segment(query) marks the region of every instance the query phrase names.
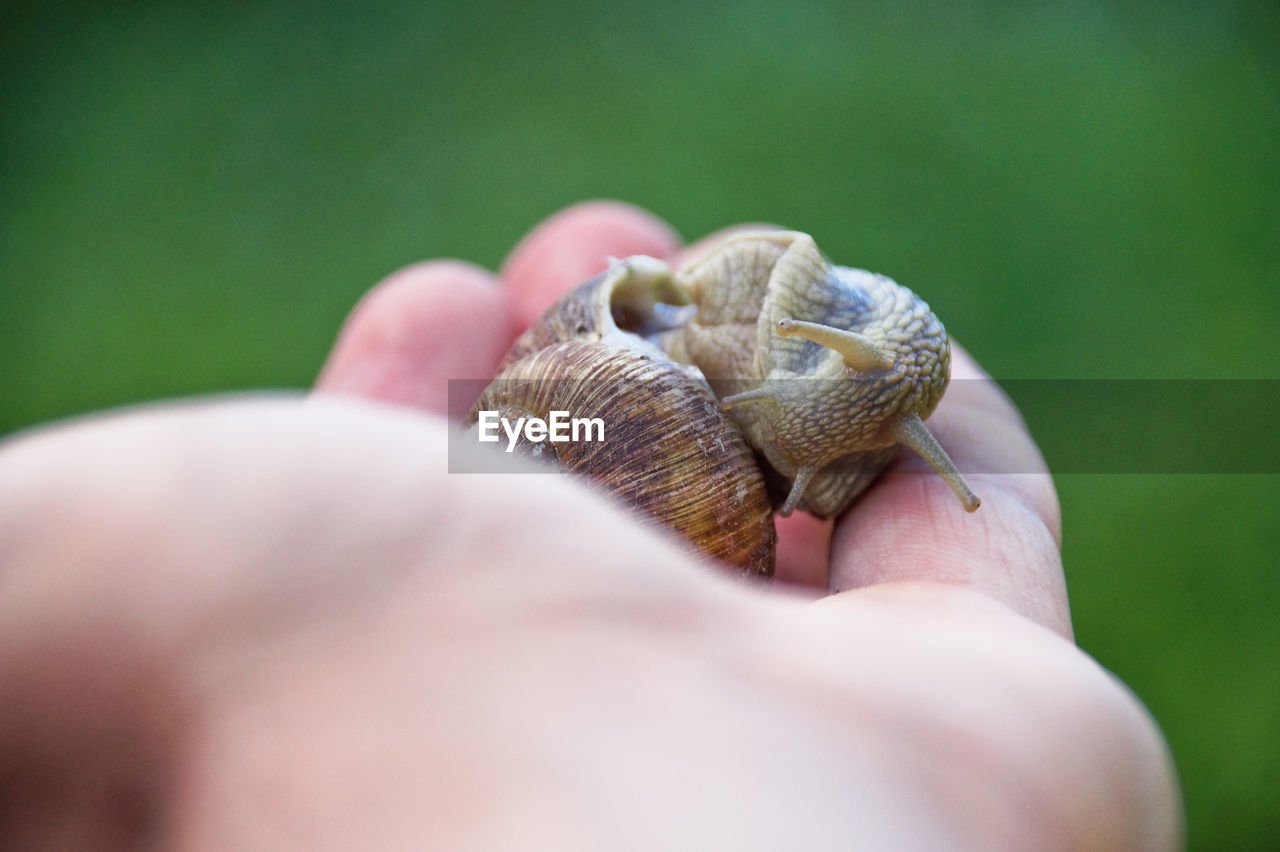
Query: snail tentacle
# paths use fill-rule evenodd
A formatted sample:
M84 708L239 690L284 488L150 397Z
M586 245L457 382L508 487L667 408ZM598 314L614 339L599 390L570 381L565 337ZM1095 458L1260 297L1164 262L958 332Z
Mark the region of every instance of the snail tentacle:
M867 336L856 332L818 323L788 318L779 319L776 326L778 334L783 337L798 336L833 350L842 356L846 365L859 372L865 372L892 367L893 355L879 346Z
M962 502L966 511L975 512L981 504L980 498L973 492L952 460L925 425L917 413L913 412L894 425L893 434L895 440L909 447L919 455L945 480Z
M817 466L805 466L798 469L790 492L779 512L782 517L789 517L799 504L807 487L817 472Z

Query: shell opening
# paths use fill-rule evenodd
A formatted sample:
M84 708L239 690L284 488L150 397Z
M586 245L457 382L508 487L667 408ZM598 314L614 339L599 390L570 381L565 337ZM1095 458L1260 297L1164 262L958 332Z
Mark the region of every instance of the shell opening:
M688 291L676 282L667 264L653 258L638 256L616 263L611 272L615 277L612 287L605 288L610 314L618 329L649 338L678 327L689 321L697 310Z

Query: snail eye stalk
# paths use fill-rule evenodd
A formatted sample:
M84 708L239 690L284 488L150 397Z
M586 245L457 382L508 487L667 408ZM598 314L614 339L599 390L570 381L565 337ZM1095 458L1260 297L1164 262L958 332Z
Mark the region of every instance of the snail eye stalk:
M812 341L839 353L847 366L861 373L891 367L893 363L892 355L881 348L869 338L859 333L817 323L787 318L779 320L776 327L779 335L783 337L797 336Z

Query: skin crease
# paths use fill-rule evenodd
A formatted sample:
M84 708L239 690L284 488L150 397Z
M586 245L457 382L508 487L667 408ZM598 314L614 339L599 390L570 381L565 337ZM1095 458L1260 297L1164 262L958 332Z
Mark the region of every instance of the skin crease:
M499 275L451 260L413 266L376 287L353 312L310 398L237 398L158 406L42 428L0 444L0 835L16 848L850 849L1170 849L1182 843L1181 807L1172 762L1157 727L1132 695L1071 642L1056 497L1048 474L971 475L983 508L968 516L945 484L908 455L835 526L795 517L783 529L778 588L751 588L695 563L677 546L637 527L625 513L552 476L449 476L445 455L447 379L488 376L514 334L560 292L603 267L605 257L679 252L674 232L647 212L599 201L553 216L517 247ZM944 402L928 424L965 472L1043 469L1014 407L988 382ZM957 352L955 376L983 375Z

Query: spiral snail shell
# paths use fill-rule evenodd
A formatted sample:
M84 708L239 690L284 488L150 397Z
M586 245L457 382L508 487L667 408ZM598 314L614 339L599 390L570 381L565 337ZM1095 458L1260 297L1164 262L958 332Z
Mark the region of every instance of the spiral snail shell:
M563 470L579 473L706 553L755 575L771 575L776 537L771 514L776 506L784 516L798 507L824 518L840 514L894 457L898 443L911 447L947 480L969 512L980 502L923 422L940 401L949 377L950 350L945 330L923 301L885 276L829 264L808 235L792 231L757 231L731 237L702 258L674 273L662 260L639 256L613 262L606 272L570 291L518 339L470 413L473 432L480 411L545 418L556 409L603 421L605 441L523 446Z

